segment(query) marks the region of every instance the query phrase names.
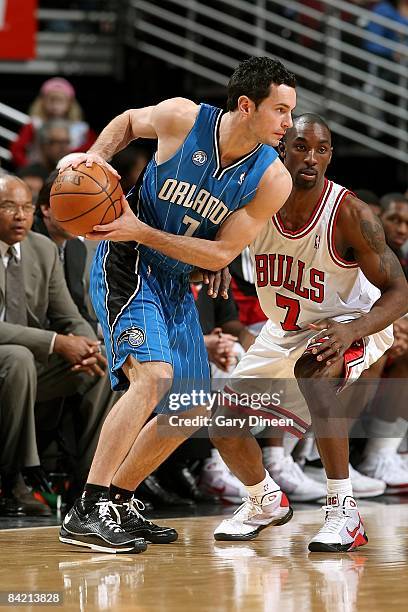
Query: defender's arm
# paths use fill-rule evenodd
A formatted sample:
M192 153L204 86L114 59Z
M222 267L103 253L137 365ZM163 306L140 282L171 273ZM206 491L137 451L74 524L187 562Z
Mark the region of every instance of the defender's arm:
M356 260L367 279L381 291L381 297L376 301L371 310L349 325L354 326L356 339L373 334L383 329L408 312L408 285L398 259L386 243L383 227L379 218L373 213L368 205L353 197L349 197L348 201L343 204L339 219L338 227L345 241L353 250Z

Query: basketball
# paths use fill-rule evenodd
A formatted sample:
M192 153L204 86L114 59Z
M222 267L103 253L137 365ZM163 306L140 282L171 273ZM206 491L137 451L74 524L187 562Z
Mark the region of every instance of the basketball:
M110 223L119 217L122 212L121 199L123 192L118 178L105 167L94 163L91 167L87 167L84 162L75 169L70 167L59 174L55 180L51 190L50 199L50 205L57 222L69 232L77 236L83 236L92 231L95 225Z

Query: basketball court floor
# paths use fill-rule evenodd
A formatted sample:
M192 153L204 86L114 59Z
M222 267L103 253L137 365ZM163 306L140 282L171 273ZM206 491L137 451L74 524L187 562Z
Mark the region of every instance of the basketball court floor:
M19 610L40 610L61 609L69 611L202 612L301 612L305 611L362 612L408 611L408 505L389 497L360 503L370 543L352 554L337 554L307 553L307 542L321 524L322 513L317 506L296 506L293 520L286 525L265 530L255 541L238 543L214 542L212 532L221 516L199 516L161 520L179 531L179 541L168 545L149 545L147 552L137 555L121 555L99 554L59 544L57 526L0 530L0 573L1 609L5 609L7 593L59 593L60 604L24 605L18 602L12 607ZM232 512L230 507L222 512Z

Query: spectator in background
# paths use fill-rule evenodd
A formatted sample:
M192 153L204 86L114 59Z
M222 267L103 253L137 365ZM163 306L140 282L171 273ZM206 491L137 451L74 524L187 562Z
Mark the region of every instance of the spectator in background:
M33 200L33 204L36 204L39 192L43 186L48 174L43 165L39 164L30 164L32 165L26 166L18 171L17 176L23 180L27 184L30 189L32 193Z
M41 157L36 134L40 127L46 122L57 119L64 119L69 122L69 139L68 152L86 151L93 143L95 139L95 134L83 119L83 113L76 99L74 87L64 78L53 78L46 81L41 87L39 96L35 99L29 110L31 122L22 127L17 138L12 144L10 148L12 155L13 162L17 168L39 161Z
M0 387L0 467L3 499L0 505L0 514L47 514L47 508L35 500L31 492L25 485L21 475L22 468L34 468L40 464L37 445L34 411L35 402L46 402L71 395L78 391L83 393L83 405L76 406L78 414L84 407L84 423L80 432L84 447L91 446L91 440L87 420L91 411L86 396L97 386L106 366L106 360L99 351L99 344L91 327L80 315L67 289L56 247L49 239L31 232L34 208L29 188L18 178L9 175L0 179L0 379L2 383ZM36 409L36 416L39 427L51 414ZM58 407L53 402L51 415L53 418Z
M391 348L379 362L375 372L376 376L394 380L390 386L385 380L385 394L381 384L372 403L370 418L367 424L368 439L364 452L364 458L359 470L368 475L383 480L387 486L386 493L408 493L408 462L404 461L398 453L398 448L408 429L406 400L408 373L408 317L406 316L394 323L394 342ZM391 193L384 196L381 200L382 211L380 216L388 245L398 257L408 280L408 266L401 249L408 239L408 199L401 193ZM396 383L396 379L401 379L401 384Z
M373 13L379 16L387 18L399 24L408 26L408 0L384 0L376 5L373 9ZM376 22L372 21L367 26L367 30L372 33L383 37L393 42L398 43L407 44L407 37L400 33ZM398 61L399 57L393 50L377 42L367 41L365 43L366 49L374 53L390 60Z
M39 163L47 173L47 175L55 169L59 160L67 155L70 149L70 140L69 123L64 120L53 120L43 124L39 130L37 135L40 155Z
M146 148L130 145L125 149L116 154L112 159L111 164L117 171L121 177L120 182L124 193L127 194L136 183L151 157L150 153Z
M381 213L381 206L379 197L372 191L367 189L359 189L354 191L356 197L368 204L374 213L379 217Z
M404 195L400 193L391 193L384 195L381 199L381 213L380 217L385 231L387 243L397 256L404 270L405 274L408 280L408 263L403 254L402 250L408 239L408 198Z
M87 250L83 241L71 234L60 225L56 220L50 205L50 194L53 183L59 172L55 169L48 177L44 185L39 194L34 218L33 231L44 235L48 237L57 245L59 256L63 266L66 281L68 289L82 317L91 325L96 333L97 327L97 322L95 317L91 315L86 305L85 286L84 280L87 257Z

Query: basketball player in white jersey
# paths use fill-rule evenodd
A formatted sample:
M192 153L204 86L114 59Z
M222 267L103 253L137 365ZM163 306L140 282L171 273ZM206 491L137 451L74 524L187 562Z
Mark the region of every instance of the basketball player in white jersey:
M311 551L350 551L366 543L367 539L353 494L348 471L349 458L347 418L342 418L341 391L381 357L393 342L392 323L407 312L408 286L398 260L386 244L381 223L368 206L343 187L327 179L325 173L332 157L331 134L326 122L317 115L307 114L296 118L282 146L284 162L292 177L293 187L287 202L271 219L250 246L255 264L257 290L262 307L269 319L256 341L238 365L227 387L233 409L220 408L218 414L232 416L249 410L246 399L251 393L282 390L284 379L290 379L280 406L271 401L265 409L270 416L282 416L293 420L292 431L300 436L313 424L319 450L327 474L327 501L324 525L308 545ZM221 522L214 534L217 540L251 540L266 526L286 523L293 516L287 498L264 469L260 447L247 429L246 435L225 436L225 430L212 428L212 439L228 467L245 485L249 495L234 516Z

